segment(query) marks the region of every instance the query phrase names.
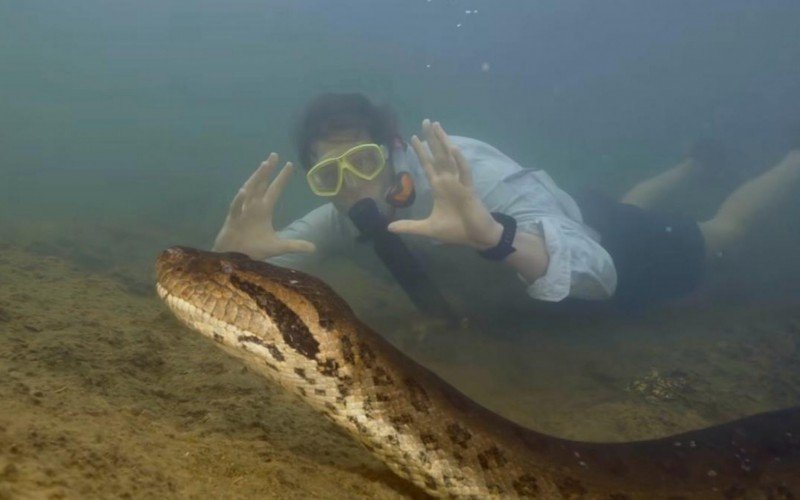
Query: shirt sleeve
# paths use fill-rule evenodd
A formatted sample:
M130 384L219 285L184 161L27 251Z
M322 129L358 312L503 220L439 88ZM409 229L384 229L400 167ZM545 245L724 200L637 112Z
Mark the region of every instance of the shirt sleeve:
M289 253L266 259L270 264L297 269L307 269L334 253L342 251L355 239L356 230L343 219L331 204L325 204L311 211L301 218L296 220L277 233L281 239L299 239L311 242L315 245L317 251L310 253Z
M616 271L611 258L607 251L595 240L590 237L583 231L557 217L542 217L538 219L539 232L543 237L549 257L549 262L546 274L527 286L527 293L533 298L549 301L560 301L567 297L595 300L608 299L613 295L617 281ZM519 230L528 231L524 226Z
M616 287L617 277L611 256L599 243L599 236L583 223L579 208L570 196L555 185L551 178L542 171L522 167L501 152L486 144L471 140L459 146L470 164L476 190L489 211L503 212L517 219L518 231L531 233L542 237L549 256L549 262L546 274L527 286L527 292L532 298L548 301L560 301L567 297L590 299L605 299L612 296Z

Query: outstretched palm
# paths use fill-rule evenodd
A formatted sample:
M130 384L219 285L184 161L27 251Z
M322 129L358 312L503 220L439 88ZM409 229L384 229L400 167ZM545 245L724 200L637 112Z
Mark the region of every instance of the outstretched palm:
M290 252L314 252L314 244L301 240L284 240L279 238L272 224L274 208L289 180L293 167L291 163L287 163L272 182L268 181L278 161L278 155L273 153L259 167L242 186L232 201L226 220L216 239L214 247L214 251L237 251L259 260Z
M432 212L428 218L421 220L402 220L391 223L388 229L394 232L424 235L446 243L465 245L480 249L492 247L499 239L502 228L492 217L475 192L470 168L466 160L449 138L439 123L431 123L425 119L423 126L430 152L416 136L412 137L411 143L425 171L433 192L434 202Z

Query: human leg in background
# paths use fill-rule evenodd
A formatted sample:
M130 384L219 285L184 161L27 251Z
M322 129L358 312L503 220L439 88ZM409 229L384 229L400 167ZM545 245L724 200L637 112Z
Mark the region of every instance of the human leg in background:
M686 159L665 172L639 183L626 193L620 200L623 203L634 205L645 209L654 208L657 204L673 194L698 172L703 172L717 174L724 168L727 161L720 145L712 141L705 140L694 143Z
M707 257L718 256L732 245L742 240L754 225L765 220L764 217L772 213L793 194L797 192L800 185L800 147L792 150L777 164L761 175L743 184L724 201L713 218L699 224L706 243Z

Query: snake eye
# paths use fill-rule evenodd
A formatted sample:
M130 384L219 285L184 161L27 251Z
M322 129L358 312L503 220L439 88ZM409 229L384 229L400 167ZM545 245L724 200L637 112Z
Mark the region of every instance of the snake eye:
M220 267L225 274L231 274L234 270L233 266L230 262L226 261L221 261L220 263Z

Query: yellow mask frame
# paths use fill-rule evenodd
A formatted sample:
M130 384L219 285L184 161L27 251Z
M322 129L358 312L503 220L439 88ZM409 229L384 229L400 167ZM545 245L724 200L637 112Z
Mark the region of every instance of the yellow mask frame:
M349 149L338 156L324 159L317 163L307 172L306 177L309 187L314 194L324 197L331 197L337 195L340 191L343 184L345 170L350 172L355 176L366 181L370 181L378 177L385 167L386 163L386 155L383 148L379 144L370 143L366 144L361 144ZM374 152L379 160L377 165L372 172L365 173L352 163L350 160L354 155L361 153L369 153ZM337 180L334 188L330 189L324 187L316 180L322 170L333 167L337 168Z

